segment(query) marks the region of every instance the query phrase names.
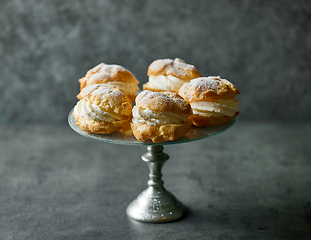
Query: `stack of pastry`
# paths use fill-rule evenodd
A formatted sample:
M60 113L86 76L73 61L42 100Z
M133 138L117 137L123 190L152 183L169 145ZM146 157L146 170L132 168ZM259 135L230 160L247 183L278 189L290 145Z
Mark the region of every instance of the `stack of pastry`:
M190 80L201 76L200 72L196 68L195 66L188 64L184 61L178 58L174 59L175 60L169 59L159 59L152 62L149 67L147 74L150 80L146 84L142 85L144 90L159 91L172 91L178 93L180 87L185 83L190 81Z
M120 89L130 98L133 103L136 95L139 88L138 86L139 82L136 78L130 71L123 67L119 65L113 64L106 64L102 63L89 70L84 77L79 80L80 84L80 91L87 86L95 84L100 84L106 87L114 89ZM82 97L79 93L78 99L82 99Z
M76 124L84 131L102 134L109 134L119 130L126 126L130 127L134 136L140 141L151 140L156 143L167 141L173 141L187 134L193 124L198 127L214 126L223 124L237 117L240 111L236 95L241 94L232 83L219 77L202 77L198 70L192 65L186 63L180 59L163 59L155 60L148 69L149 82L143 85L144 91L137 95L139 82L130 71L118 65L100 64L87 72L86 76L79 80L80 84L80 92L77 97L80 101L75 106L73 114L76 120ZM135 99L137 105L131 106Z

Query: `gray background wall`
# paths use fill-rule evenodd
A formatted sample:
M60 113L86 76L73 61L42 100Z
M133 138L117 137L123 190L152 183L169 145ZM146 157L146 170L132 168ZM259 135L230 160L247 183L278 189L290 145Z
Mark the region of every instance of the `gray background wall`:
M311 96L310 92L311 70L311 2L302 0L231 0L203 1L167 0L134 0L130 1L112 0L55 0L51 1L35 0L0 0L0 122L48 122L53 123L66 122L67 114L77 101L75 97L79 90L78 79L84 75L86 71L101 62L119 64L129 69L143 85L147 80L146 72L149 64L157 58L172 58L179 57L196 66L204 76L218 75L233 82L242 93L239 97L241 104L240 120L261 121L311 121Z

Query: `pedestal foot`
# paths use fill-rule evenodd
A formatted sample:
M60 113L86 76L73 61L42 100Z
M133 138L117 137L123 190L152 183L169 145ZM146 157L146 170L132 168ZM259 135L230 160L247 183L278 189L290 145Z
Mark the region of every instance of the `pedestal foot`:
M176 220L184 216L186 212L186 208L177 200L175 196L168 191L163 187L163 182L161 179L161 170L163 165L167 160L169 158L167 154L163 153L163 146L147 146L148 152L142 156L142 160L147 163L150 171L148 185L149 187L145 190L128 206L126 211L129 217L137 221L159 223L164 222L168 222Z

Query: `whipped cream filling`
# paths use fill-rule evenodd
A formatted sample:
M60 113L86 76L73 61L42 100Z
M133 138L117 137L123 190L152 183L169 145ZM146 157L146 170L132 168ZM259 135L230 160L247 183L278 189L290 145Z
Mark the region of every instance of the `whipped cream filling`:
M99 84L105 87L112 88L117 88L123 91L125 94L130 95L135 95L139 89L139 88L135 83L123 82L107 82L109 83L105 83Z
M176 91L176 88L178 92L178 89L187 81L184 81L178 78L171 75L166 75L168 76L163 75L159 75L157 76L150 76L149 79L149 83L155 87L162 90L169 90Z
M122 115L120 114L111 114L104 111L97 105L92 103L91 102L84 99L81 99L76 105L74 109L74 113L78 116L83 117L96 121L101 121L110 122L120 120L122 119Z
M133 111L132 109L133 115L132 123L141 123L150 125L154 126L168 124L180 124L188 121L189 114L179 114L171 112L156 112L148 108L145 109L141 107L134 106Z
M239 106L240 102L233 98L234 99L222 99L216 100L212 102L206 101L199 101L191 103L192 111L193 109L193 114L205 116L216 116L214 117L221 116L227 116L231 117L232 116L236 113L240 111Z

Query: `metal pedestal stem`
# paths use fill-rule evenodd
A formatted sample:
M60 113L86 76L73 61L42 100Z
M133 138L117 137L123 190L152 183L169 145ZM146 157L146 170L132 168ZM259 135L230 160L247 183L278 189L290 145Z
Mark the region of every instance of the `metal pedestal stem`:
M162 175L161 173L162 167L169 157L167 154L163 153L163 146L148 146L147 148L148 152L142 156L142 160L147 163L150 171L148 184L148 188L141 193L133 202L129 204L126 211L128 216L133 219L138 221L147 222L159 223L164 222L168 222L176 220L182 217L186 212L185 207L177 200L175 196L168 191L163 187L164 182L161 180Z

